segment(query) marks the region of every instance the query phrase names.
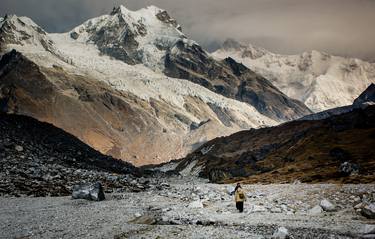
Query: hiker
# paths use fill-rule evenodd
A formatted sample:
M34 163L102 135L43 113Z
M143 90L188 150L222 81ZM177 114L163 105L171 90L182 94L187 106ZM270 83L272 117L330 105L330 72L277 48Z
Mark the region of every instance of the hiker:
M234 192L235 196L236 207L242 214L244 206L244 201L246 201L246 197L245 193L240 184L241 183L237 183L237 185Z

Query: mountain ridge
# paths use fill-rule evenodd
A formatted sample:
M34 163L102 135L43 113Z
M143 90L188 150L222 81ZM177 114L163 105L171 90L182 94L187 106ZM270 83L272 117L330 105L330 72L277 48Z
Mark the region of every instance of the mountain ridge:
M91 19L70 31L69 34L75 41L91 43L97 46L101 53L123 61L131 65L142 64L155 71L161 72L170 77L188 80L201 85L214 92L230 98L245 102L256 107L258 111L275 120L288 120L297 118L310 112L306 106L299 102L288 97L278 90L267 80L253 72L242 71L240 75L232 68L237 62L217 61L196 42L186 37L180 30L178 23L164 10L154 7L143 8L136 11L131 11L122 6L114 9L111 14ZM251 96L252 100L247 97L241 97L241 91ZM258 92L257 86L261 84L263 95ZM256 81L255 86L250 83Z
M28 115L40 120L48 122L72 134L99 151L128 161L136 165L159 163L181 157L210 139L245 129L267 125L273 125L279 122L262 114L252 105L216 93L202 86L187 80L167 77L161 72L157 72L142 64L131 65L101 52L94 42L78 41L71 37L71 32L60 34L49 34L38 28L28 18L12 16L2 21L0 39L1 43L0 95L2 110L8 112ZM161 11L162 24L175 29L179 26Z
M375 64L370 63L354 58L348 58L330 55L326 53L313 50L296 55L286 55L276 54L255 46L242 44L232 39L225 41L223 47L212 54L217 58L223 59L229 56L240 62L259 74L262 75L273 83L283 92L290 97L297 99L303 102L311 109L316 112L350 104L362 92L372 83L375 83ZM356 82L356 84L351 83Z
M208 142L184 158L160 165L154 165L145 168L164 172L169 171L178 172L183 175L191 175L209 178L211 182L232 182L243 180L248 183L261 182L265 183L284 182L293 182L297 180L304 182L321 182L325 181L340 182L366 182L371 183L375 180L375 176L371 170L375 165L375 160L373 150L375 127L374 123L375 111L375 84L372 84L354 100L352 105L337 108L306 116L300 119L284 123L276 126L242 131L229 136L219 137ZM353 175L341 172L342 165L357 170Z

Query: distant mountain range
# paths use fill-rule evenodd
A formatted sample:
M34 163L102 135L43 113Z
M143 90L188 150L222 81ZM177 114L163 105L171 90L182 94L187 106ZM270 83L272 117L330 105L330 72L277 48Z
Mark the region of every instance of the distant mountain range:
M221 48L213 53L216 58L223 59L230 57L243 64L255 72L263 76L270 81L284 93L290 97L301 101L307 105L313 112L318 112L336 107L348 105L372 83L375 83L375 64L358 59L333 56L326 53L315 51L305 52L299 55L283 55L272 53L262 48L247 44L240 43L232 39L227 39Z
M310 114L311 110L301 102L288 97L265 78L232 59L216 60L196 43L185 36L177 22L165 11L153 6L135 11L131 11L121 6L113 9L110 14L91 19L67 33L51 34L46 32L29 18L8 15L0 20L0 108L2 112L28 115L42 121L48 122L74 135L84 142L103 153L128 161L136 165L159 163L184 156L207 141L220 136L228 135L241 130L268 125L274 125Z

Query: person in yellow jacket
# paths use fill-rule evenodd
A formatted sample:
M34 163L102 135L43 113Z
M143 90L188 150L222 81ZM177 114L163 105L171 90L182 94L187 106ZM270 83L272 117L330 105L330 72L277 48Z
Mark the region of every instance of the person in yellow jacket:
M237 183L237 185L235 189L235 197L236 207L242 214L244 206L244 202L247 200L246 195L240 184L241 183Z

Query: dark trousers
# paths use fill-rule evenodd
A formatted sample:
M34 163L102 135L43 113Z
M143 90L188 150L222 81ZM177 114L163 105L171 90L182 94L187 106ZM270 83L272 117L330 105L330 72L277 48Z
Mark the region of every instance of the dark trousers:
M243 212L244 204L244 202L236 202L236 208L240 211L238 212Z

